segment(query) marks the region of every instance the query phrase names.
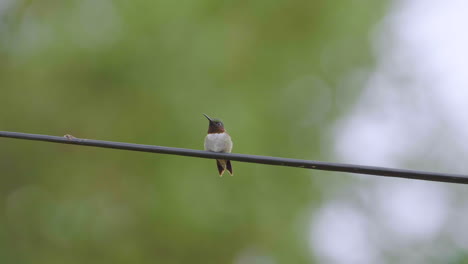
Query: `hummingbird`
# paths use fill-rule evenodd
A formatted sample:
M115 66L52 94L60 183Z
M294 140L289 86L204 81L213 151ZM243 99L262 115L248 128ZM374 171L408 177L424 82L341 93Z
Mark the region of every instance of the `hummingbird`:
M225 129L222 121L218 119L213 119L205 114L203 114L209 121L208 133L205 138L204 145L204 150L207 151L227 153L231 153L232 148L233 144L230 136ZM226 169L227 169L232 177L233 172L230 160L216 160L218 171L221 178Z

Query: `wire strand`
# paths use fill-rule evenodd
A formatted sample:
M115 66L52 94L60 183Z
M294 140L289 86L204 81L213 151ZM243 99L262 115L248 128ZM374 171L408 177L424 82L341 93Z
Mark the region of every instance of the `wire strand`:
M306 160L276 157L253 155L229 153L220 153L189 149L159 146L97 140L77 138L70 135L63 136L65 137L14 132L0 131L0 137L59 143L86 146L87 146L145 152L176 155L212 159L226 159L234 161L272 165L294 167L311 169L329 171L333 171L381 176L423 180L464 184L468 184L468 175L430 172L390 168L357 165Z

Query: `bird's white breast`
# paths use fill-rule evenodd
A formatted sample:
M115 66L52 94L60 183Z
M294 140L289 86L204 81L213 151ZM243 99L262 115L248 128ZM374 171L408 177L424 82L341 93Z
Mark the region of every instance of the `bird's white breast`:
M226 133L214 133L212 134L208 134L205 139L204 147L206 151L221 152L230 153L232 149L232 144L231 137Z

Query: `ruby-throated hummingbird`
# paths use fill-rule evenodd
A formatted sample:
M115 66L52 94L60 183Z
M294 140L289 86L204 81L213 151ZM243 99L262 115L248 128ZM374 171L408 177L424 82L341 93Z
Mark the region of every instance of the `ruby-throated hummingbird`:
M225 129L223 124L221 120L217 119L213 119L209 117L205 114L203 114L209 121L208 135L205 137L204 148L207 151L227 153L231 152L233 144L231 138ZM227 168L231 176L233 175L233 172L230 160L216 160L219 173L221 177Z

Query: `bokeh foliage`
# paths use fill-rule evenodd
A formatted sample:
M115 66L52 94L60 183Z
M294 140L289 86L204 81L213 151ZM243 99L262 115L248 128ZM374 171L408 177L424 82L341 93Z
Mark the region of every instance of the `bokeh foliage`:
M201 149L208 124L201 113L222 118L234 141L234 152L311 159L330 159L328 146L330 127L353 101L360 86L345 80L353 71L365 69L372 62L369 49L369 31L383 13L383 2L368 0L353 1L299 0L283 1L149 0L82 0L56 1L18 0L5 2L0 7L0 130L60 135L69 133L78 137ZM308 245L310 216L321 198L320 186L312 179L331 176L321 172L234 162L235 177L218 178L214 161L174 156L147 154L1 139L0 164L1 176L0 263L263 263L310 263L314 259Z

